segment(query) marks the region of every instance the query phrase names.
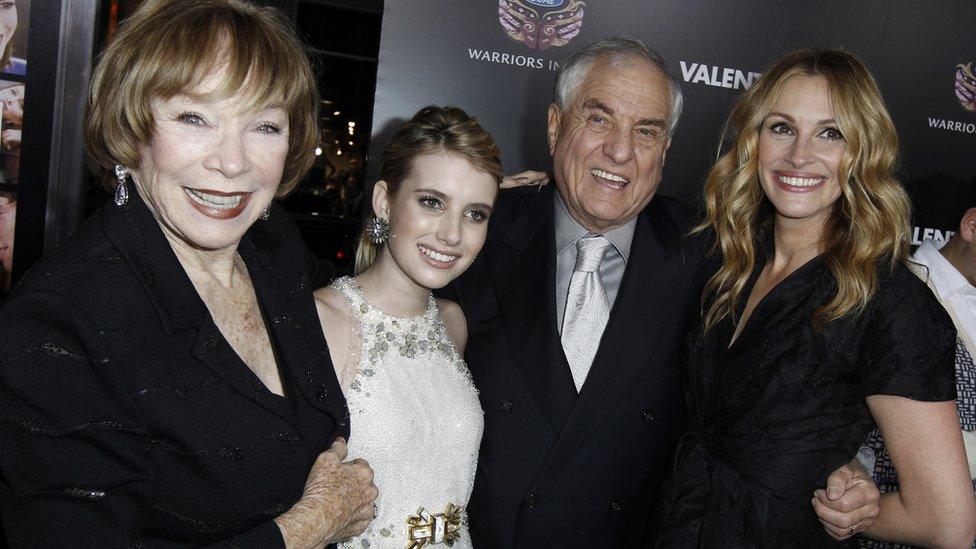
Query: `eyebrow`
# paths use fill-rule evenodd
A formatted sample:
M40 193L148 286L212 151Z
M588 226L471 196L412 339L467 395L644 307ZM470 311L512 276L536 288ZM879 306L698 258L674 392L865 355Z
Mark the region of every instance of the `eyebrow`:
M606 105L600 101L594 98L591 98L586 100L583 104L583 108L587 110L592 109L598 110L612 116L614 113L613 109Z
M181 102L186 104L197 105L222 101L224 98L217 97L216 100L209 101L204 98L206 94L200 94L196 95L185 92L181 92L161 101L164 102L175 101L179 103ZM251 111L252 114L258 114L268 110L278 110L287 111L284 103L280 101L277 101L266 104L257 104Z
M440 198L445 199L448 197L443 193L434 189L424 188L419 188L414 191L415 194L430 194L434 196Z
M583 104L584 111L590 109L602 111L610 116L614 115L614 110L595 98L587 99ZM667 127L667 122L662 119L643 118L637 121L635 125L638 126L648 126Z
M767 117L772 116L778 116L785 119L791 123L795 123L795 119L791 116L787 114L775 111L768 113ZM822 125L833 124L837 123L835 119L824 119L817 122L817 125Z
M433 189L425 188L421 188L414 191L415 194L429 194L434 196L443 200L447 200L449 197L443 193L439 191ZM476 203L467 205L470 207L476 207L486 209L490 214L493 210L492 206L484 203Z

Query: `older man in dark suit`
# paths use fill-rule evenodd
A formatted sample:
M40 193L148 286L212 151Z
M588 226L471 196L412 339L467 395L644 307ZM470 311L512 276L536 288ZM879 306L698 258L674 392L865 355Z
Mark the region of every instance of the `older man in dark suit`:
M699 252L694 243L682 238L693 224L693 211L678 202L655 193L682 104L680 90L661 57L633 39L619 38L590 44L567 61L556 76L555 101L549 108L547 133L556 187L503 192L497 203L483 253L450 290L466 314L469 332L466 356L485 409L485 430L469 515L474 541L484 547L618 547L639 544L653 497L683 425L683 404L678 365L680 343L700 297Z

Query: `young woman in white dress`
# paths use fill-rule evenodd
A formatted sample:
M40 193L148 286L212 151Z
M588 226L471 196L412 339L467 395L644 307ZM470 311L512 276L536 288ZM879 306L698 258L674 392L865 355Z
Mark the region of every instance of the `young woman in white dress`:
M499 152L491 136L471 117L458 108L429 106L421 110L394 135L382 158L380 177L371 196L374 215L367 222L357 255L356 278L344 277L315 293L321 322L350 413L349 458L366 459L374 471L379 493L375 518L362 535L342 543L342 547L377 547L418 548L439 543L460 547L471 546L463 512L472 491L484 415L462 355L467 334L463 313L455 302L433 298L431 291L446 285L470 265L485 242L489 217L502 179Z

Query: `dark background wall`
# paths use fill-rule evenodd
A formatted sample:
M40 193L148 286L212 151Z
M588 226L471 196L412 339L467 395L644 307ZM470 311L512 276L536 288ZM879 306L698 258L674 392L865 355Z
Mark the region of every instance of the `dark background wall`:
M924 3L907 0L828 0L814 3L760 1L650 0L386 0L382 28L368 174L374 179L380 153L396 126L424 104L455 104L476 115L501 145L506 172L550 168L545 139L545 118L556 64L589 41L623 33L642 39L666 57L685 94L685 110L667 158L661 192L688 201L697 201L704 175L715 157L720 130L732 103L745 86L775 57L793 48L842 46L860 55L875 73L903 141L903 178L916 202L916 245L923 236L941 238L957 224L958 207L968 187L976 178L976 113L965 109L954 92L958 64L976 63L976 1L958 0ZM498 15L506 6L534 10L542 20L548 13L577 21L579 33L566 44L534 49L510 37Z

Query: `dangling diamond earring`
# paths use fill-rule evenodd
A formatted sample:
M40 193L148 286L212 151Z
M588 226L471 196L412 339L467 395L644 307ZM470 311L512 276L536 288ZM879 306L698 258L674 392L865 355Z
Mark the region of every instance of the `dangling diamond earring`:
M129 195L126 186L126 179L128 176L128 172L126 168L120 164L116 164L114 169L118 184L114 196L114 203L120 207L126 204L129 198Z
M264 209L264 210L261 215L260 218L265 221L269 220L271 216L270 211L270 205L268 208Z
M387 220L374 216L372 216L367 220L365 229L367 237L372 244L379 246L386 242L389 236L389 223Z

